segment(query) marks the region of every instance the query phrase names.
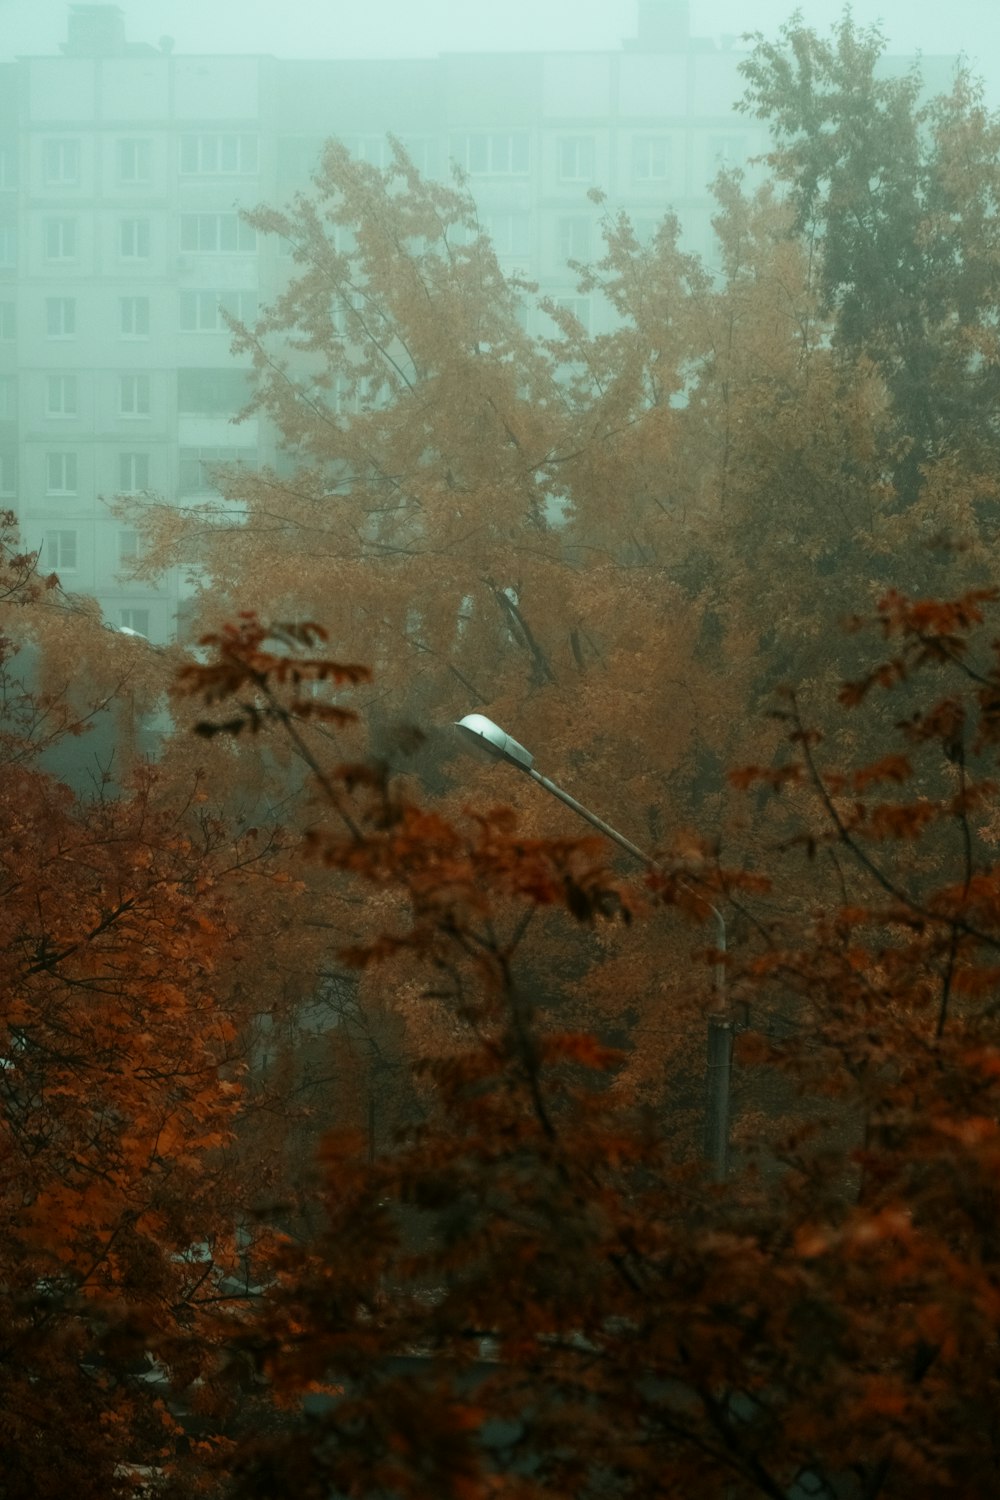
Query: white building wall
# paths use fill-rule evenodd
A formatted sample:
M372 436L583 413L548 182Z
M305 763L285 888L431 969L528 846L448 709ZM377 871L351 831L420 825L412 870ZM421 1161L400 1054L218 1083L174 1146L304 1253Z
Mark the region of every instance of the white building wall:
M211 323L212 297L240 295L244 309L275 295L292 267L273 242L232 242L237 209L287 199L305 182L324 138L337 134L365 161L387 162L386 131L400 135L423 172L449 180L453 159L464 165L505 269L535 280L597 332L610 317L597 298L581 298L566 260L599 256L601 208L587 197L594 187L606 194L608 211L626 207L644 239L669 209L678 212L689 247L711 257L709 182L723 165L740 166L767 146L759 124L733 112L743 90L738 53L671 39L675 50L463 56L408 61L282 62L266 57L172 56L141 45L112 56L36 57L8 67L0 117L0 504L17 507L27 543L63 551L65 583L98 596L114 624L146 625L154 640L167 639L185 585L176 577L157 590L123 578L133 539L108 506L127 478L176 503L204 501L203 465L226 451L248 462L274 459L273 443L263 423L231 424L223 412L182 410L178 395L232 366L228 331ZM76 376L76 410L58 414L49 408L53 377Z

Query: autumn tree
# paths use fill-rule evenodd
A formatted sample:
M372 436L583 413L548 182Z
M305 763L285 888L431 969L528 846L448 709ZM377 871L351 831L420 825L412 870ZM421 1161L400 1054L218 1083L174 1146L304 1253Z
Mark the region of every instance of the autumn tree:
M267 419L283 450L277 470L221 472L222 512L139 506L156 539L145 566L187 562L198 572L209 626L234 607L323 617L346 654L373 663L381 685L371 724L391 756L390 725L414 718L426 730L479 706L546 749L552 771L653 844L708 803L723 827L722 766L762 734L754 709L777 680L820 677L830 627L865 587L896 584L901 557L915 578L956 589L986 565L990 487L989 340L995 308L991 157L995 128L966 77L947 98L926 102L917 78L883 79L880 38L845 20L828 43L797 22L750 55L746 106L773 124L772 183L753 195L733 176L718 183L721 277L681 250L681 226L669 213L648 245L599 193L585 206L602 228L603 252L575 273L600 314L595 334L500 269L467 182L425 182L399 146L383 171L329 142L309 193L250 215L257 230L286 243L288 278L253 328L234 327L234 353L252 368L254 388L246 413ZM923 543L962 536L965 576L940 569ZM438 745L414 763L441 786Z
M532 713L531 739L579 795L656 847L678 820L665 788L678 764L691 776L692 750L712 688L696 657L700 603L672 578L671 512L656 468L679 424L670 402L682 387L688 280L704 289L704 273L677 249L678 225L665 228L659 253L642 259L651 308L672 321L669 329L635 315L633 350L621 338L591 342L555 307L544 337L524 331L520 306L532 289L506 283L466 186L423 182L400 150L384 173L358 162L331 142L313 195L254 216L259 231L280 234L291 248L289 284L253 329L235 329L235 349L253 363L257 383L250 410L274 423L285 447L279 471L219 474L224 496L243 512L238 523L163 507L146 516L156 532L146 563L195 557L202 572L205 623L216 625L227 601L269 617L322 617L346 656L372 663L377 683L363 723L375 753L450 793L453 807L487 783L488 771L473 764L449 773L452 745L443 727L473 706L486 707L502 721ZM582 972L581 950L536 924L538 984L555 971ZM650 932L650 1004L674 981L662 934ZM533 832L558 831L558 813L538 798L524 810ZM651 641L669 642L670 668L650 677L646 655ZM621 1025L621 983L591 995ZM642 465L641 476L621 485L608 503L602 478ZM424 744L410 756L396 730L415 722ZM609 221L608 233L632 254L635 239ZM641 436L627 448L626 433L641 424ZM606 379L620 358L629 368ZM605 955L595 939L591 960Z
M670 989L657 989L654 924L569 928L537 954L595 945L601 961L572 971L582 1032L609 1013L628 1018L613 1062L601 1043L567 1040L531 965L531 918L516 957L499 934L498 913L483 903L496 880L503 913L511 886L483 859L478 827L428 820L379 784L362 825L375 856L382 915L389 864L435 973L422 992L411 976L405 1003L419 1026L429 1118L373 1165L335 1139L329 1147L330 1229L314 1248L289 1253L283 1290L252 1347L268 1375L301 1395L312 1380L334 1387L324 1419L247 1455L248 1494L291 1480L306 1492L484 1493L499 1473L519 1493L988 1493L996 1460L975 1399L964 1400L971 1379L990 1403L995 1377L989 1190L994 1104L989 964L980 962L996 938L967 905L992 883L988 773L973 786L970 758L992 746L968 726L989 715L994 671L988 646L968 677L968 635L991 596L973 592L948 605L905 597L910 579L986 582L992 419L979 405L989 364L977 353L995 318L995 295L985 273L944 308L949 280L894 333L885 310L906 300L906 288L885 286L870 322L857 310L866 291L866 234L852 240L838 194L861 181L856 161L828 202L822 170L805 219L791 150L782 156L783 112L800 106L823 67L838 68L840 93L804 113L814 149L853 148L852 110L875 142L887 121L910 141L890 161L883 150L882 248L893 234L933 244L936 208L953 190L949 234L963 262L991 264L990 162L964 179L946 145L993 129L968 84L926 109L915 84L878 83L878 41L844 25L827 52L801 27L750 60L751 100L775 118L777 184L752 195L736 177L718 184L723 275L719 282L678 250L676 225L642 248L624 219L605 219L605 250L580 286L616 307L617 327L593 337L557 313L554 333L503 344L496 379L535 394L525 421L546 422L548 526L516 533L508 606L496 594L476 595L476 548L482 535L442 525L436 552L407 539L407 587L461 554L467 582L441 619L439 681L426 682L441 719L470 705L447 681L472 681L483 596L519 629L493 638L489 671L511 675L481 706L533 744L552 745L553 769L628 828L645 801L653 831L690 812L692 786L711 832L725 823L724 760L757 762L742 780L755 794L727 840L771 891L749 890L747 874L714 877L739 938L732 987L765 1038L748 1051L746 1076L776 1078L757 1095L785 1107L747 1110L741 1125L741 1160L760 1142L760 1163L721 1203L677 1160L671 1138L631 1113L643 1067L667 1065L663 1025L655 1025L697 970L675 946ZM385 232L424 192L401 159L385 175L330 152L318 188L339 240L336 276L375 270L376 243L421 258L427 243ZM417 429L409 389L332 419L337 435L417 432L410 451L437 470L490 423L447 431L448 405L422 407ZM866 636L833 654L830 626L881 582L878 624L900 646L889 660L865 664ZM553 903L580 880L549 850L525 843L552 825L528 804L527 823L507 836L545 861L558 862L518 900ZM332 235L310 230L307 202L270 225L299 245L313 287ZM694 839L654 895L678 901L712 867L712 843ZM377 578L379 604L396 593L396 563L370 553L353 577L352 620ZM412 950L406 930L387 945L374 938L354 955L376 955L395 989ZM384 513L355 466L338 515ZM246 546L265 547L277 491L249 504ZM318 840L332 866L373 872L351 839ZM505 466L516 460L518 427L493 463L506 497L533 513ZM925 673L966 674L974 694L928 697ZM340 438L294 406L335 476ZM796 690L763 728L755 712L778 681ZM371 651L390 681L415 646ZM775 845L808 855L788 882L779 881ZM352 341L311 345L315 361L351 360ZM274 371L254 344L266 382L296 383L295 361ZM439 325L455 286L428 275ZM464 340L453 349L467 391L479 389ZM473 513L485 528L499 512L484 489ZM402 299L381 337L419 315ZM845 660L853 686L838 707L833 686ZM359 561L374 522L344 539ZM445 883L443 912L428 897L428 871ZM400 262L386 255L375 286L384 293ZM538 738L507 710L530 702ZM795 58L826 58L793 86ZM409 631L428 618L400 594ZM895 719L908 724L906 744L887 746Z
M576 1495L992 1493L995 1386L995 649L977 632L995 603L987 568L994 497L995 129L969 82L926 104L915 80L882 81L878 37L843 23L828 44L797 23L748 59L749 104L775 123L774 180L753 194L736 175L717 183L721 276L685 253L672 216L646 246L608 203L593 202L604 246L579 285L610 311L597 334L501 272L466 183L426 183L400 149L381 172L329 144L311 194L252 217L291 248L289 282L234 346L255 373L249 412L272 423L283 449L274 470L219 473L224 504L208 512L144 505L148 569L180 561L198 573L205 640L170 711L177 729L153 768L127 755L76 797L43 768L91 720L160 704L169 661L111 633L10 547L4 560L5 992L0 1078L5 1173L3 1435L21 1465L5 1475L13 1494L113 1493L142 1462L182 1489L223 1475L177 1426L176 1400L218 1434L229 1381L258 1380L234 1477L241 1492ZM530 788L453 759L447 724L473 706L492 714L545 758L545 769L659 856L657 874L631 887ZM730 925L729 994L749 1024L736 1182L717 1193L697 1161L700 1070L717 904ZM847 608L871 616L892 647L874 658L864 629L834 651L832 625ZM67 1456L53 1442L53 1410L82 1437ZM315 1110L339 1126L314 1167ZM306 859L289 862L287 826L308 828ZM758 712L781 681L794 685L768 720ZM924 576L971 587L913 594ZM248 1310L277 1270L262 1317ZM323 1214L302 1197L313 1175Z
M258 1067L262 1018L279 1023L293 1002L281 987L315 972L305 936L296 962L281 935L295 900L275 828L238 828L200 774L190 735L153 763L132 752L128 724L165 695L174 664L140 640L105 630L92 608L37 572L37 555L18 550L13 517L6 516L0 554L0 749L3 810L0 1043L0 1325L0 1442L5 1496L131 1494L136 1473L151 1468L173 1492L191 1494L205 1474L194 1430L207 1445L228 1419L229 1386L203 1380L217 1365L219 1307L246 1307L267 1267L269 1231L255 1215L262 1198L295 1203L284 1138L303 1103L285 1079L265 1076ZM46 769L57 760L75 774L73 787ZM96 758L85 751L91 732L102 742ZM90 731L102 719L114 732Z
M914 409L872 331L867 343L849 331L862 321L831 288L839 229L800 210L791 157L781 153L796 48L839 61L843 87L829 108L863 110L874 141L890 103L920 151L929 152L916 85L874 85L880 43L844 25L832 50L800 27L751 57L749 105L770 114L778 136L773 181L754 194L732 175L717 184L720 278L681 249L681 225L669 215L648 245L606 201L586 205L602 227L603 253L576 274L607 320L593 335L526 285L505 280L466 182L425 182L399 147L381 171L330 142L309 193L251 216L257 230L285 241L289 278L253 328L234 326L234 349L255 377L248 412L278 434L282 452L276 469L218 473L224 504L213 511L139 505L151 538L144 566L186 562L201 580L203 625L217 626L228 608L325 620L344 657L372 663L376 685L362 722L373 752L442 793L453 815L470 794L493 800L492 771L454 763L445 725L473 707L488 712L543 756L546 770L638 841L661 853L696 822L735 856L766 858L763 828L726 790L724 766L776 754L777 729L757 712L782 681L827 702L837 673L829 651L830 629L872 589L922 579L956 588L981 578L987 552L983 505L991 481L954 423L933 452L909 433ZM704 1003L686 981L688 952L675 933L653 926L622 950L611 933L578 944L538 921L528 937L539 987L555 972L574 976L570 999L609 1028L645 1027L649 1044L632 1057L654 1096L671 1070L692 1071L695 1059L663 1056L678 1040L661 1022L664 1007ZM970 182L950 232L988 260L989 219ZM504 788L534 834L561 832L563 813L526 787ZM990 327L990 280L980 277L981 300L957 320L966 329ZM927 545L945 534L964 536L970 551L939 564ZM951 107L970 132L987 128L968 89ZM926 336L957 351L962 338L943 312ZM979 376L950 355L936 366L942 392L948 370L974 386ZM307 919L349 926L357 913L327 906ZM360 1017L388 992L362 975ZM405 1004L412 1047L420 1050L424 1010ZM918 497L898 466L920 452ZM884 218L904 194L885 191Z
M661 569L652 580L634 521L661 504L651 476L596 503L619 452L606 441L650 399L649 469L673 428L668 404L683 384L684 335L650 321L626 373L604 382L622 341L594 349L562 311L553 307L546 337L524 332L521 312L533 289L505 281L467 187L423 182L400 149L385 172L357 162L331 142L314 189L283 211L261 210L252 218L260 231L280 235L291 248L292 279L254 329L236 330L234 350L253 363L257 386L248 410L270 417L283 444L282 472L219 475L225 495L245 509L240 525L214 529L204 516L161 511L153 518L162 542L148 564L196 548L218 617L227 599L267 615L297 608L322 617L346 653L374 664L389 722L414 714L426 728L477 705L502 711L530 694L540 736L560 766L588 741L588 727L610 681L626 679L643 641L670 628L681 659L662 691L672 702L689 701L683 666L697 631L685 628L689 604ZM651 309L685 306L684 277L701 275L692 261L666 250L661 263L649 259ZM648 735L638 716L651 712L635 695L636 720L621 769L640 808L653 800ZM586 517L573 529L590 461ZM593 397L597 382L608 386L599 409ZM681 751L684 714L674 714Z
M664 869L634 891L608 876L595 841L535 840L504 810L448 821L369 768L320 766L325 817L310 827L303 853L395 897L387 929L343 957L362 966L405 963L422 977L427 1005L445 1005L452 1026L420 1061L427 1113L374 1162L351 1134L332 1133L324 1148L327 1224L313 1242L289 1246L256 1325L236 1332L236 1343L291 1405L283 1426L243 1445L233 1470L238 1495L477 1494L643 1496L688 1490L708 1496L992 1494L998 1457L990 1414L997 1393L996 1180L998 1125L996 771L1000 661L995 635L996 589L941 601L886 594L869 622L889 645L840 690L840 712L864 716L880 695L909 694L907 715L876 760L841 763L791 695L782 710L788 748L779 765L738 770L733 782L793 801L801 828L764 881L737 870ZM719 899L756 915L756 937L732 967L731 981L750 1018L748 1064L777 1069L802 1100L790 1129L759 1119L761 1172L744 1169L722 1192L674 1158L665 1124L617 1086L624 1058L538 1001L523 981L518 944L534 909L561 909L570 923L633 925L664 905L698 920ZM288 643L318 636L251 625L219 637L220 660L187 673L190 690L216 700L222 683L280 731L316 702L294 691L295 679L342 673L334 662L289 662ZM837 860L841 894L807 919L773 916L772 895L799 884L801 861ZM797 996L796 1025L773 1029L781 994ZM926 843L938 851L927 880Z
M996 203L1000 154L998 123L984 107L981 87L965 68L957 68L950 91L930 99L918 69L894 77L884 66L885 39L877 28L860 28L847 13L829 38L822 38L795 17L772 43L757 35L755 50L742 68L750 86L742 107L769 122L775 140L769 166L789 192L795 232L816 248L823 310L832 316L836 346L850 356L865 355L878 370L890 391L893 419L881 449L903 505L911 508L931 479L934 465L961 450L969 475L988 477L996 465L995 310L1000 292Z
M497 799L486 770L454 769L439 725L481 707L547 757L546 769L640 840L699 878L722 862L774 877L774 845L794 841L807 822L808 787L831 790L780 760L782 728L824 736L838 797L865 807L895 717L921 713L921 678L865 700L865 714L840 712L837 675L864 680L864 635L832 651L833 625L874 598L987 584L994 462L990 333L995 322L994 130L972 86L928 105L915 80L884 82L879 39L845 21L828 44L796 22L748 60L749 103L775 124L774 181L752 194L732 175L718 183L718 278L682 251L672 219L641 246L627 220L596 203L605 249L579 278L615 315L605 331L590 335L563 308L521 306L533 292L503 279L466 185L422 182L401 150L384 172L355 161L331 142L313 189L285 209L260 209L255 227L282 236L291 249L289 282L255 328L234 328L235 350L254 366L251 411L273 422L285 447L280 465L257 475L219 474L229 518L155 509L148 563L187 560L202 572L206 623L231 608L328 621L336 657L371 661L372 688L358 691L373 751L444 794L431 815L405 783L405 816L377 780L362 837L334 849L325 866L337 896L330 948L380 954L360 971L366 1002L390 996L414 1054L455 1062L450 988L429 995L409 964L409 945L378 942L413 899L436 922L435 879L465 891L500 877L479 863L460 807ZM811 1100L791 1104L789 1164L776 1209L773 1159L761 1199L717 1218L717 1206L667 1160L664 1134L588 1139L591 1158L639 1165L594 1190L609 1194L619 1226L634 1201L662 1239L652 1248L636 1227L653 1310L602 1299L583 1272L569 1299L557 1287L534 1318L539 1362L547 1339L564 1337L584 1419L598 1378L591 1365L639 1376L615 1402L636 1403L635 1452L680 1465L675 1482L708 1493L728 1468L732 1484L783 1494L799 1473L865 1494L951 1470L940 1423L913 1444L901 1470L875 1427L899 1407L913 1408L900 1327L882 1316L891 1292L885 1260L864 1259L852 1289L834 1255L797 1253L799 1245L839 1245L829 1224L858 1223L858 1245L882 1243L851 1195L854 1136L874 1108L872 1138L884 1142L887 1126L865 1090L893 1080L895 1061L854 1053L876 1045L850 1007L841 1033L830 1031L844 972L900 974L899 993L885 991L894 1048L920 1036L907 987L923 952L893 947L908 925L872 913L849 871L865 873L865 838L885 837L885 880L922 907L952 865L948 819L881 811L848 843L825 841L810 822L795 880L749 902L721 886L756 1005L770 1030L798 1038L841 1090L825 1137ZM499 882L529 920L517 944L521 975L513 989L481 906L450 920L487 972L474 1004L492 1061L547 1141L532 1092L539 1082L505 1040L525 989L556 1033L579 1029L624 1044L619 1071L594 1070L600 1109L677 1097L708 988L690 950L705 939L665 922L596 923L582 933L558 917L564 855L532 845L546 869L543 905ZM347 1305L373 1320L386 1284L412 1288L409 1330L441 1328L454 1358L482 1333L460 1292L454 1325L421 1321L446 1264L438 1247L415 1269L412 1242L378 1202L411 1202L426 1159L418 1153L351 1168L338 1146L341 1200L319 1265L307 1257L293 1285L307 1290L278 1315L266 1356L277 1370L295 1366L297 1329ZM565 1206L552 1182L571 1182L581 1217L591 1203L570 1167L536 1158L526 1146L527 1218L572 1265L572 1246L551 1227L533 1193ZM492 1159L470 1115L478 1098L444 1081L430 1151L442 1151L442 1119L478 1164ZM500 860L564 829L556 807L505 785L520 818ZM904 773L915 808L944 803L954 761L931 753ZM853 1299L869 1311L869 1335L853 1322L830 1357L829 1425L814 1423L815 1347L833 1347ZM352 869L368 874L368 838L410 826L351 913L345 899ZM342 728L305 720L299 766L326 765L341 753ZM402 1314L365 1344L377 1382L409 1348ZM339 1248L372 1223L364 1244L368 1279L338 1297ZM574 1066L550 1079L567 1119L593 1127ZM551 1427L549 1486L568 1483L570 1417ZM455 1228L481 1247L496 1233L487 1192ZM724 783L724 766L753 761L753 800L739 804ZM327 1347L307 1342L293 1382L335 1370ZM776 685L791 681L798 721L758 713ZM487 1335L513 1344L534 1284ZM441 1178L441 1234L449 1192L465 1203L470 1165ZM881 1349L895 1349L896 1387L880 1415ZM405 762L397 721L415 718L428 738ZM390 1419L360 1456L381 1464L400 1422ZM833 1452L836 1426L865 1413L850 1455ZM905 1155L886 1205L912 1213ZM612 1230L601 1265L614 1281L623 1251ZM648 1365L627 1337L636 1320L651 1340ZM645 1400L663 1386L677 1391L681 1413ZM492 1410L523 1421L521 1388ZM948 1055L948 1078L962 1063L963 1032ZM594 1455L586 1483L613 1482ZM540 1233L522 1263L543 1262ZM528 1466L543 1462L543 1438L531 1445ZM792 924L783 938L772 921L780 910Z

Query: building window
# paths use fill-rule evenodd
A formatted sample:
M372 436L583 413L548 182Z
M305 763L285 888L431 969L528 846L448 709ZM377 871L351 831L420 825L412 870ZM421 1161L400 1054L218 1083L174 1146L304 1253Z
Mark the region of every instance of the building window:
M339 374L335 378L332 390L331 402L333 410L339 414L357 413L364 409L365 383L362 378Z
M668 138L656 136L640 136L633 139L633 176L636 181L664 181L668 178L670 170L670 142Z
M150 486L150 457L148 453L136 452L124 452L119 454L119 493L140 493L148 490Z
M193 289L180 291L179 325L182 331L201 332L213 332L228 331L223 316L223 310L243 323L254 323L257 315L257 294L254 290L234 291Z
M147 296L130 296L119 298L120 320L120 332L123 338L141 339L148 338L150 327L150 302Z
M46 456L46 494L74 496L78 493L78 474L77 455L73 452L48 452Z
M561 139L558 143L558 175L561 181L591 182L594 176L595 164L595 143L593 138L588 136L575 136Z
M483 227L489 235L495 251L498 257L527 257L530 251L530 215L526 213L495 213L482 215Z
M145 636L149 636L150 622L150 612L148 608L125 607L119 610L119 628Z
M526 131L495 133L478 132L460 138L458 160L465 170L472 175L527 175L529 159L528 136Z
M560 258L564 261L575 260L585 260L591 254L591 240L592 220L583 216L562 217L558 224L558 242Z
M52 261L63 261L75 259L77 251L77 231L76 220L72 218L49 218L43 222L43 242L45 259Z
M258 143L256 135L228 133L182 135L180 150L180 170L183 175L213 176L230 175L252 175L258 171Z
M42 563L47 570L59 572L75 571L78 565L78 535L76 530L66 529L46 531L42 551Z
M133 528L123 528L118 531L117 538L118 561L121 568L129 568L135 564L139 555L138 531Z
M257 466L257 450L250 448L218 448L184 448L180 449L179 490L181 495L188 495L218 493L218 487L213 478L213 472L218 465L242 465L252 470Z
M366 294L361 290L337 291L332 299L331 312L331 320L334 331L343 338L350 338L352 334L357 332L359 324L358 316L366 308Z
M72 338L76 332L76 301L72 298L46 298L46 335L51 338Z
M437 142L431 137L420 136L416 137L404 137L403 143L408 156L419 173L426 178L436 174L437 166Z
M16 450L8 448L9 449L0 449L0 495L7 498L12 497L16 494L17 458Z
M122 259L148 259L150 255L151 239L150 221L145 218L128 218L119 222L119 254Z
M392 150L386 135L369 135L367 136L347 136L341 138L343 144L355 158L381 169L390 165L392 158Z
M123 138L117 142L117 159L118 179L121 184L139 185L149 183L152 177L152 141L146 138Z
M711 164L720 168L742 166L745 162L747 151L746 137L742 135L719 135L711 138L709 145L709 159Z
M77 185L80 179L80 142L75 139L49 139L42 144L42 170L43 180L46 186Z
M214 253L250 252L256 250L256 231L241 220L237 213L216 213L212 214L182 214L180 222L180 247L183 252Z
M181 414L209 416L233 416L246 404L250 394L248 372L232 368L217 369L183 369L178 372L178 409Z
M17 384L16 377L11 375L0 376L0 421L15 421L17 416Z
M572 316L581 326L585 332L590 333L591 313L590 297L576 296L570 297L560 297L556 299L556 305Z
M0 306L0 341L8 342L16 339L16 305L11 301L1 301Z
M147 418L150 414L150 379L148 373L130 373L119 376L119 414L124 417L135 418Z
M46 376L46 400L45 415L50 418L74 418L78 415L77 394L77 377L75 373L62 373Z
M0 269L16 269L18 254L18 239L16 226L12 223L0 223Z

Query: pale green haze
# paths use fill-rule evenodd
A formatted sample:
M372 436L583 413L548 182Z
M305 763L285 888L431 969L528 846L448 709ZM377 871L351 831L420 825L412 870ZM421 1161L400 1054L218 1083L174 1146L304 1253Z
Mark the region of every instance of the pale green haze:
M603 50L616 47L636 29L634 0L505 0L500 6L477 0L371 0L362 6L332 0L170 0L122 0L130 36L153 40L169 34L180 52L268 52L287 57L399 57L463 51L578 49ZM979 72L995 74L1000 53L1000 4L995 0L952 0L947 4L932 4L927 0L857 0L852 11L857 22L880 22L894 52L966 53ZM0 56L51 51L65 31L66 4L61 0L0 0ZM750 6L738 0L692 0L692 31L716 39L757 30L773 33L795 8L778 0L759 0ZM838 0L806 0L800 8L808 25L826 29L843 12Z
M230 525L245 519L240 496L228 510L220 476L266 473L289 460L280 429L246 405L253 386L246 348L233 348L230 318L249 324L282 293L295 267L290 239L258 231L241 214L261 204L285 205L309 185L325 141L337 136L349 156L373 168L391 166L390 131L425 178L451 182L455 166L464 176L504 277L519 290L522 329L544 340L563 317L594 338L615 329L614 303L579 270L602 255L605 214L627 213L637 245L651 245L666 215L676 215L680 245L713 277L722 273L712 184L723 170L741 173L748 193L762 185L771 141L766 120L735 111L755 33L774 40L795 9L780 0L522 0L120 0L119 5L43 0L0 0L0 508L17 514L20 542L77 594L97 600L107 623L163 644L193 629L209 584L181 558L156 569L164 554L149 541L150 519L174 508ZM881 25L886 47L882 74L899 77L922 55L927 96L948 92L960 57L987 76L987 100L1000 104L1000 0L856 0L854 22ZM825 35L844 14L841 0L805 0L800 17ZM331 386L337 412L363 396Z

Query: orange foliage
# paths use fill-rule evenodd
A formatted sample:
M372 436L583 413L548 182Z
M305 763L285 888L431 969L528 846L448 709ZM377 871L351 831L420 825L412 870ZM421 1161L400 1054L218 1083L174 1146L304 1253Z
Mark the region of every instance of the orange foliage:
M3 844L0 850L0 1300L0 1442L5 1496L106 1496L129 1492L131 1466L154 1466L183 1488L193 1483L176 1401L217 1362L217 1310L227 1299L246 1304L252 1208L261 1186L236 1135L246 1108L246 1027L258 999L233 984L233 952L242 945L237 911L242 868L258 855L254 839L235 840L203 812L204 794L158 767L137 768L117 793L105 782L90 799L77 797L39 764L79 723L80 705L39 687L29 648L34 640L53 650L71 609L80 662L101 661L108 673L153 671L143 646L106 635L50 581L36 582L32 558L16 555L5 535L0 575L4 614L0 666L7 712L0 741ZM208 1406L226 1404L221 1387ZM257 1245L258 1272L266 1245Z
M644 247L627 220L604 214L600 258L579 270L581 292L614 310L613 327L595 335L544 297L522 318L533 289L504 276L466 185L425 183L399 146L382 172L329 144L312 195L251 218L292 245L290 282L233 344L256 374L248 411L281 435L281 469L219 477L246 524L136 501L150 543L142 566L193 565L202 578L203 659L187 664L181 688L219 713L167 747L160 768L83 809L32 764L51 711L69 734L88 716L62 688L85 607L11 556L0 599L54 598L39 690L20 694L8 751L3 1070L7 1253L0 1279L12 1349L0 1411L21 1494L114 1493L113 1461L177 1460L184 1444L127 1363L152 1348L208 1421L233 1385L264 1382L233 1467L218 1463L240 1495L542 1496L993 1495L1000 1327L998 1015L1000 650L980 633L995 612L1000 136L967 78L926 107L913 80L881 76L878 39L845 19L825 43L796 22L746 60L748 104L772 121L774 183L751 195L734 173L716 184L721 278L684 253L671 216ZM445 726L475 704L545 753L547 771L626 830L641 822L658 864L639 889L614 876L598 841L565 837L564 812L519 781L500 811L492 769L452 768ZM747 1028L734 1182L714 1188L696 1160L705 1011L723 1000ZM259 1317L207 1322L236 1262L235 1221L253 1210L287 1231ZM336 1118L316 1171L322 1214L301 1196L305 1137L284 1131L309 1066L330 1074L310 1095ZM42 1388L84 1437L75 1469L46 1463ZM102 670L154 697L163 684L108 647ZM725 987L708 979L723 957L679 927L726 922ZM304 832L302 866L288 870L276 808ZM840 661L830 649L834 620L861 609ZM295 1050L318 1011L330 1037ZM197 1447L176 1482L212 1466ZM192 746L224 767L206 780ZM259 1068L238 1070L252 1033ZM772 717L757 709L790 681Z
M819 816L810 842L838 851L845 899L803 922L759 914L756 939L729 977L755 1028L784 1023L757 1047L796 1097L789 1127L779 1135L773 1113L756 1117L772 1139L741 1147L742 1172L721 1194L689 1162L677 1164L664 1130L615 1086L626 1051L564 1029L518 978L518 938L535 906L561 902L568 921L605 923L640 910L600 867L593 843L526 839L509 813L480 815L464 826L413 805L381 778L328 767L326 778L352 801L309 841L326 862L400 895L398 928L350 955L367 966L404 951L452 1017L446 1046L422 1059L424 1116L372 1162L351 1138L331 1135L325 1150L326 1221L311 1241L288 1247L255 1327L235 1334L285 1401L327 1380L335 1392L284 1433L247 1442L238 1461L238 1493L252 1498L278 1486L305 1494L518 1494L789 1494L797 1483L846 1494L991 1493L997 1465L988 1413L999 1391L1000 1254L996 1234L1000 1101L995 956L1000 949L1000 868L974 834L953 781L974 792L980 764L948 756L950 723L936 703L962 702L976 743L976 686L1000 692L1000 665L964 634L950 669L973 677L920 709L941 732L856 769L825 769L826 740L787 698L788 785L810 794ZM714 898L751 904L768 883L730 871L715 876ZM651 877L648 899L679 900L689 879ZM914 787L910 805L864 800L905 779ZM927 862L924 845L942 837L952 863ZM923 612L901 631L905 652L924 625ZM853 791L846 815L829 783ZM888 825L907 857L883 844ZM916 663L916 682L936 664Z

